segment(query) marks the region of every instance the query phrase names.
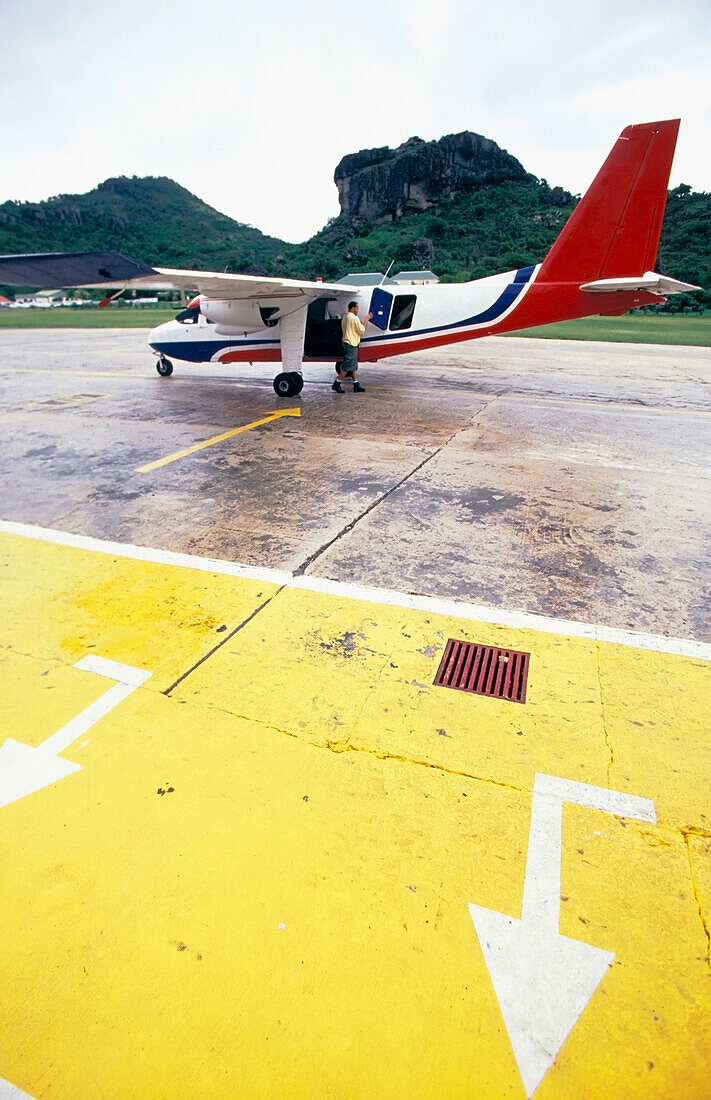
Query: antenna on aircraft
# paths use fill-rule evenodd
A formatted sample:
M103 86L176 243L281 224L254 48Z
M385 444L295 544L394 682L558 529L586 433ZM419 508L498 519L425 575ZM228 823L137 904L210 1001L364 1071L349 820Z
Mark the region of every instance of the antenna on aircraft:
M394 264L395 261L393 260L388 267L379 285L382 285L385 281L388 276L391 269Z

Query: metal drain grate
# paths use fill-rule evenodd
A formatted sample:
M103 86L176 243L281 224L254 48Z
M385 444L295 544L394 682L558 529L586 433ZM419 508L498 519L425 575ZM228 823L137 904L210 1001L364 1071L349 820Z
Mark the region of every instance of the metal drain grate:
M517 651L501 649L453 639L449 639L434 681L435 685L525 704L530 654Z

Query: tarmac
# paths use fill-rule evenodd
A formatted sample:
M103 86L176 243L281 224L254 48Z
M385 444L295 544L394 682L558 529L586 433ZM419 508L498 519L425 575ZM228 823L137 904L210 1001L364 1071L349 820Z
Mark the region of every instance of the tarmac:
M365 394L332 393L333 367L306 364L303 394L284 402L272 392L272 368L176 365L171 378L158 378L142 331L1 331L0 651L5 718L0 741L0 942L4 946L0 1024L0 1099L59 1100L258 1097L695 1098L711 1096L711 434L711 355L708 349L495 338L364 366ZM449 639L493 652L493 671L528 655L524 700L447 687Z

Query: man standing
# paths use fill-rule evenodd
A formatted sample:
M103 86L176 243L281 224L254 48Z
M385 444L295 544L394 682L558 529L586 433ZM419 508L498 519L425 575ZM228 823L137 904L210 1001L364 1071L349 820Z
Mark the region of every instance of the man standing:
M364 326L358 318L359 304L355 301L351 301L348 307L348 311L342 319L343 347L343 361L340 368L338 377L331 388L338 393L344 393L341 383L346 377L347 372L352 372L353 384L353 392L364 392L365 388L359 384L357 371L358 349L362 337L366 330L366 326L372 317L372 313L367 313Z

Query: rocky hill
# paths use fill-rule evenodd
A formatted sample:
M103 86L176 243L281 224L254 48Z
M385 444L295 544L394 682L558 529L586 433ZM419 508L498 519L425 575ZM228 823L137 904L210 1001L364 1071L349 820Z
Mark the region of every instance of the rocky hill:
M468 131L427 142L414 136L394 150L386 147L367 150L345 156L335 170L334 180L338 189L342 216L363 218L377 225L396 219L407 213L422 212L443 200L484 185L526 180L527 174L522 165L490 139Z

